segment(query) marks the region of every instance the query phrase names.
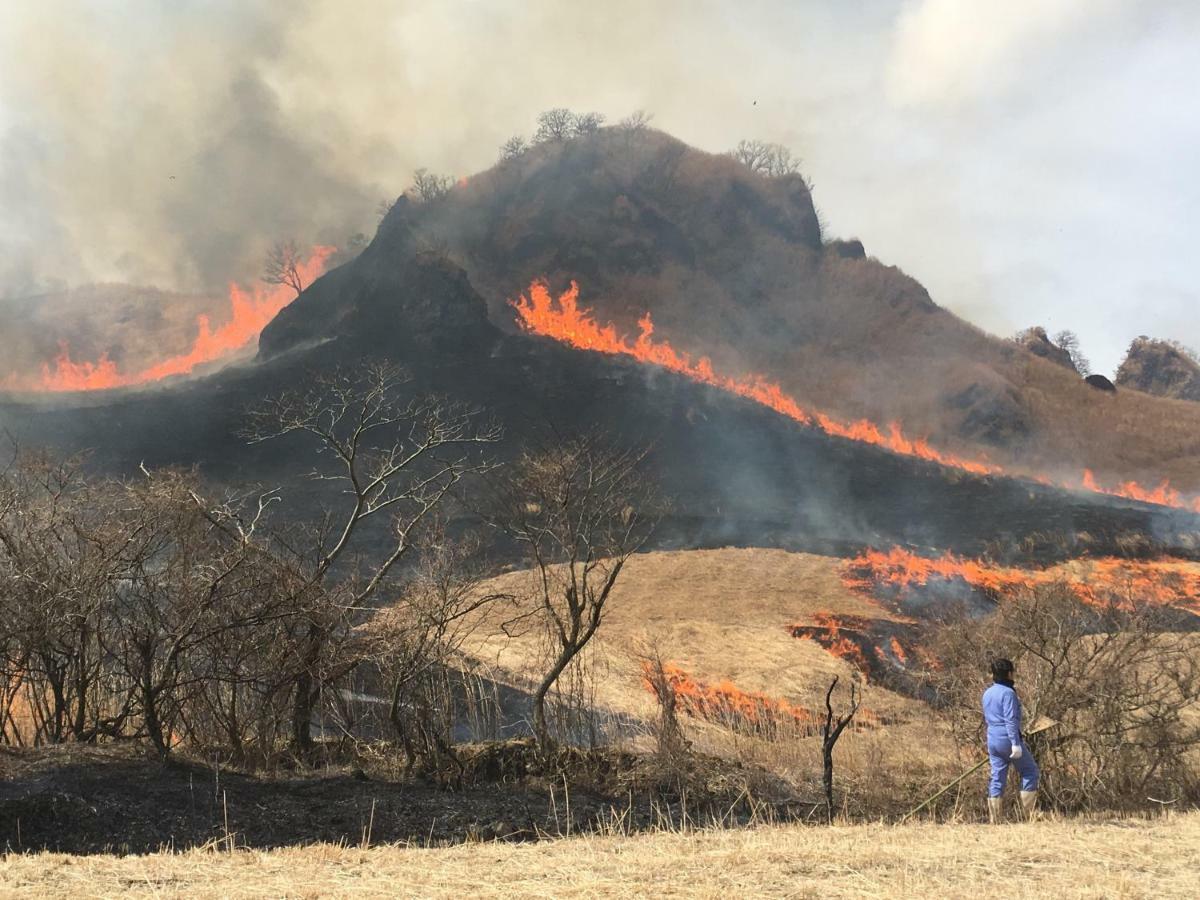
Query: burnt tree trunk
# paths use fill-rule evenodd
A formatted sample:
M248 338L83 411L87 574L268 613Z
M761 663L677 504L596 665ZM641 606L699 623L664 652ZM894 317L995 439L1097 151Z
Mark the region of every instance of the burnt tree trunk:
M826 717L822 727L823 784L826 802L826 816L828 825L833 823L835 809L833 787L833 777L834 773L833 754L834 748L843 731L852 720L859 707L859 700L855 686L851 684L850 709L844 716L835 717L832 705L832 696L840 677L835 675L828 689L825 697Z

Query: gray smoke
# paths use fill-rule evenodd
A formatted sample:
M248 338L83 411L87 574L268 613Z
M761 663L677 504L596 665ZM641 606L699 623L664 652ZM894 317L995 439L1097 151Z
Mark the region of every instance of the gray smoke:
M489 166L504 138L531 130L538 111L560 105L619 117L641 107L655 114L655 124L704 149L723 151L745 137L781 142L800 154L834 234L862 236L869 252L903 267L928 285L935 300L1002 334L1033 323L1076 330L1100 370L1113 368L1131 337L1147 331L1197 344L1190 245L1199 207L1191 163L1200 147L1191 86L1199 74L1200 7L1190 0L890 0L869 4L782 0L737 5L716 0L614 0L601 4L488 0L295 0L286 4L235 0L33 0L0 5L0 297L92 281L123 281L189 291L220 291L229 279L253 279L265 247L279 237L335 243L374 227L378 201L398 195L419 166L458 176Z

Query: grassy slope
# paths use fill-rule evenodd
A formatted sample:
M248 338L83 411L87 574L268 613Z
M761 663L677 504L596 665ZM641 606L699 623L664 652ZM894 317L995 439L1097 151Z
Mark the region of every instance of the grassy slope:
M590 656L595 703L651 723L659 711L641 676L640 652L655 640L664 659L682 667L690 676L711 686L730 681L740 691L757 692L815 711L823 709L824 693L834 674L842 679L838 703L844 703L846 686L857 677L856 669L811 641L791 638L786 626L807 621L816 612L889 619L891 613L846 589L838 577L840 559L768 549L728 549L660 552L634 556L623 573ZM921 702L869 683L864 690L863 708L887 720L884 727L853 730L838 746L838 780L851 814L885 810L900 815L974 761L962 759L946 731ZM792 783L803 795L819 796L820 736L784 725L773 739L756 736L684 715L680 723L695 749L768 769ZM482 659L508 673L538 672L539 642L533 633L514 639L487 636L494 628L479 631L474 649ZM529 585L529 572L517 571L495 578L487 587L518 592ZM649 738L632 743L650 749Z
M839 559L774 549L719 549L644 553L630 560L611 599L608 614L596 640L596 656L606 675L597 683L598 700L608 706L641 715L652 712L652 698L641 682L638 653L655 640L663 656L705 683L731 681L743 691L758 691L810 707L818 704L831 675L852 676L852 668L811 641L791 638L787 626L808 621L817 612L891 619L889 611L845 588L838 576ZM482 628L476 649L482 657L511 671L526 671L537 655L538 645L533 634L509 641ZM921 705L882 689L872 689L870 705L880 711L914 713ZM519 594L534 586L529 571L517 571L494 578L484 589Z
M8 857L0 869L0 894L35 896L341 897L345 896L490 897L965 897L1194 897L1200 862L1200 813L1150 821L1049 822L993 828L979 825L852 826L828 828L798 826L651 835L575 838L531 845L471 844L445 849L317 847L227 854L199 851L138 857L72 857L50 854Z

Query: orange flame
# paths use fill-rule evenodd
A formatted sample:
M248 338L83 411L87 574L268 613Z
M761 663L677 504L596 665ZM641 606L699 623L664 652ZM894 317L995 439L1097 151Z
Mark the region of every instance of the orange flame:
M886 431L868 420L844 422L820 412L806 410L777 384L756 373L737 379L716 373L707 357L693 361L685 354L675 350L667 341L653 341L654 326L649 312L639 320L639 335L633 343L618 335L613 325L599 326L590 310L578 306L578 284L572 281L570 289L555 301L544 282L533 282L529 293L510 303L518 313L521 326L528 332L550 337L580 349L633 357L641 362L661 366L697 381L754 401L802 424L818 428L828 434L880 446L899 454L916 457L978 474L997 473L1000 469L990 463L963 458L935 449L923 440L905 437L898 423L890 423Z
M772 731L784 723L799 726L805 733L815 733L818 727L818 718L811 710L762 693L743 691L727 680L714 685L695 679L677 665L666 663L663 667L663 673L674 693L678 707L693 717L739 729L757 731ZM875 714L866 710L860 710L860 724L869 725L879 724ZM647 689L653 691L650 666L643 663L643 681Z
M40 382L22 387L10 379L9 384L20 389L52 392L97 390L143 385L173 376L188 374L201 365L219 360L249 345L276 314L294 299L294 292L287 285L256 286L249 293L235 284L229 286L230 316L228 321L214 328L206 315L197 316L197 335L189 351L166 359L139 371L122 373L106 353L94 362L73 360L66 342L60 343L60 352L52 364L43 364ZM297 269L303 283L309 284L323 272L328 258L336 251L333 247L317 246Z
M999 466L985 460L965 458L930 446L925 440L907 437L898 422L891 422L885 429L870 420L842 421L822 412L805 409L778 384L757 373L735 378L715 372L708 356L693 361L688 355L674 349L669 342L653 340L654 325L648 312L638 322L639 334L635 341L619 335L612 324L600 326L591 310L578 306L579 285L572 280L570 288L555 300L544 281L532 282L529 293L510 303L518 315L519 325L527 332L552 338L579 349L631 357L643 363L656 365L761 404L804 425L817 428L827 434L878 446L900 455L914 457L979 475L999 474L1011 476ZM1080 483L1061 485L1072 490L1082 488L1094 492L1200 512L1200 498L1186 500L1165 481L1152 491L1130 480L1115 488L1100 488L1091 472L1086 470ZM1044 475L1025 476L1044 485L1053 483Z
M1047 584L1064 584L1083 602L1102 606L1113 600L1126 606L1139 605L1176 608L1200 616L1200 566L1178 559L1138 561L1113 557L1079 560L1046 569L1024 569L992 565L947 554L935 559L918 556L898 546L886 552L869 550L846 562L842 575L845 584L856 591L871 593L879 584L903 591L927 585L931 579L960 580L971 587L1002 595Z

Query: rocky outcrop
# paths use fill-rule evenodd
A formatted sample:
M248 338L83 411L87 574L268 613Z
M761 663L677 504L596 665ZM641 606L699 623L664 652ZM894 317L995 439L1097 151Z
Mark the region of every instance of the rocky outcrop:
M488 320L486 303L472 287L463 269L453 263L442 250L431 248L413 238L408 202L401 198L385 218L374 241L355 259L317 280L265 328L259 339L260 358L267 359L297 347L309 346L331 339L349 340L371 352L403 355L412 352L440 354L460 352L486 353L499 334Z
M1113 382L1104 375L1096 374L1092 374L1087 376L1084 380L1087 385L1097 390L1110 393L1116 393L1117 389Z
M861 240L853 238L851 239L836 239L829 242L826 246L827 250L842 258L851 259L866 259L865 248Z
M1035 355L1077 372L1076 367L1069 352L1051 341L1043 327L1035 326L1025 330L1017 336L1016 341L1019 345Z
M1188 350L1172 342L1141 336L1132 342L1128 352L1117 373L1116 382L1120 386L1163 397L1194 401L1200 401L1200 362Z

